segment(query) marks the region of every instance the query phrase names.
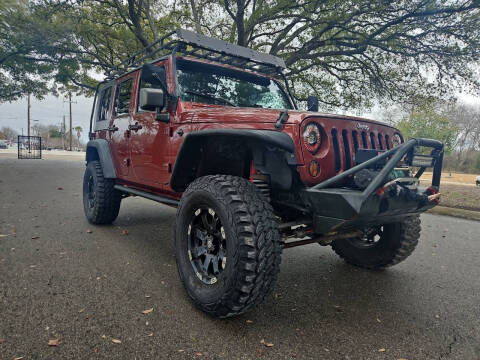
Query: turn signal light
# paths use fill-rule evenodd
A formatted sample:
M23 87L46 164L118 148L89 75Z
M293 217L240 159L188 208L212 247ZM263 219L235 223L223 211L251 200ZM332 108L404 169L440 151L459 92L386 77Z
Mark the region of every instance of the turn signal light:
M320 166L317 161L313 160L309 163L308 170L309 170L309 174L313 177L317 177L319 175L320 171Z

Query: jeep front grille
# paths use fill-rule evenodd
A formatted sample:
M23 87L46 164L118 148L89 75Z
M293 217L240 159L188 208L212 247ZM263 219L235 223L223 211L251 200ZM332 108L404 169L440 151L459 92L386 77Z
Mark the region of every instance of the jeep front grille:
M359 148L367 149L390 150L389 137L381 132L371 132L361 131L360 133L355 130L351 131L344 129L341 132L334 128L331 131L332 140L334 155L334 167L336 173L350 168L355 165L355 154Z

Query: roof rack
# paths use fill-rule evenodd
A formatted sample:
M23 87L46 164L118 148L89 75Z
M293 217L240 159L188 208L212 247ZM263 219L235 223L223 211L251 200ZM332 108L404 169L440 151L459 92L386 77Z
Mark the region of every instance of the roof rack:
M173 52L177 52L187 56L199 58L230 65L254 71L271 75L275 74L286 68L285 62L282 59L272 55L263 53L247 48L220 40L197 34L188 30L178 29L167 34L150 45L139 51L127 59L116 66L111 70L105 73L108 81L142 65L148 60L154 61L160 57Z

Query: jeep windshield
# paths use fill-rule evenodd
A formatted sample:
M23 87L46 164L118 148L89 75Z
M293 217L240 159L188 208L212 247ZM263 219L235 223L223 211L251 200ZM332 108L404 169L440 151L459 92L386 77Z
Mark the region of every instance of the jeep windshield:
M177 66L177 74L180 97L183 101L240 107L250 107L276 109L292 109L292 106L285 92L278 83L269 78L258 76L253 74L232 69L199 62L178 59Z

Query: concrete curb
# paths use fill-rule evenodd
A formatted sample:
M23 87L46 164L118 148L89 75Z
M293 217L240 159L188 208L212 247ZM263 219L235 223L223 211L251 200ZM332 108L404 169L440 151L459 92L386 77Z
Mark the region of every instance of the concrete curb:
M461 218L471 220L480 221L480 212L478 211L467 210L463 209L455 208L440 206L436 206L428 211L428 213L433 214L442 215Z

